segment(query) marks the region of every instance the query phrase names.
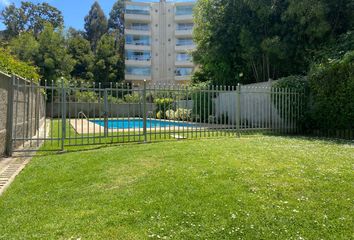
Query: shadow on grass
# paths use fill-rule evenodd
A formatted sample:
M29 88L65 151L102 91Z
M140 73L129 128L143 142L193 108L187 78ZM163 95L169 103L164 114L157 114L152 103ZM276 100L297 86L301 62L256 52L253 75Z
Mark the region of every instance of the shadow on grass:
M188 137L182 140L180 139L167 138L165 139L151 139L146 142L139 141L123 142L116 142L106 141L101 143L97 143L83 144L65 146L64 151L58 148L59 144L54 144L49 141L40 148L39 150L27 152L17 152L12 158L36 157L40 157L73 153L78 152L84 152L103 149L105 148L118 147L139 145L146 144L156 144L164 142L185 141L193 141L208 140L226 138L233 138L237 139L239 138L237 134L233 135L202 137L198 138L194 137ZM242 132L240 136L241 138L248 137L252 138L261 136L272 137L280 137L288 139L303 140L312 142L316 141L317 142L334 144L341 145L354 145L354 141L334 138L312 136L308 135L292 134L253 131Z

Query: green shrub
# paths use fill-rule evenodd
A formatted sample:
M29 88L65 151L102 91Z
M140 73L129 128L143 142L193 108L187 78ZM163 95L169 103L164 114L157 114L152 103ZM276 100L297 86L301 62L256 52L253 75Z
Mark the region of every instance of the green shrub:
M77 92L75 93L77 102L93 103L97 103L98 101L98 96L95 92L89 91L87 92Z
M125 102L130 103L140 103L141 101L141 97L139 93L133 92L135 93L125 95L124 98Z
M156 112L157 112L161 111L162 116L160 117L165 118L165 114L167 110L172 109L172 107L174 100L171 98L156 98L154 101L154 102L156 106Z
M13 56L12 56L8 50L1 48L0 49L0 71L1 71L8 74L15 74L28 79L32 79L36 82L38 82L40 78L39 72L37 68L27 63L18 60Z
M281 95L275 94L277 95L272 95L272 99L273 103L277 109L279 114L282 116L289 114L299 113L300 115L295 117L299 120L297 121L301 129L308 128L309 121L308 116L309 87L308 80L306 76L297 75L294 75L282 78L281 78L274 82L272 88L288 89L292 92L296 92L300 94L298 98L291 97L287 96L284 100ZM284 105L276 104L280 102L280 101L285 102L286 106L290 107L287 109L292 109L292 112L287 112L283 106Z
M212 98L216 96L204 90L208 89L208 86L203 84L193 88L192 95L193 105L194 119L198 119L200 121L204 122L208 122L210 113L210 111L212 104Z
M109 95L108 97L107 95L107 99L108 103L116 104L120 104L124 103L124 100L120 98L117 98L113 96Z
M312 128L320 130L339 130L354 129L354 51L347 52L342 58L336 60L330 59L323 63L313 66L309 75L309 84L312 102L310 112L310 116L313 124Z

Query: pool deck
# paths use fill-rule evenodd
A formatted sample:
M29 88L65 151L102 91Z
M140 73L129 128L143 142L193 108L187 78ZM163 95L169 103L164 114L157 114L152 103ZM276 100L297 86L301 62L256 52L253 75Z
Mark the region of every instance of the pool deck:
M98 124L91 121L94 120L104 120L102 119L90 119L90 121L86 119L70 119L69 121L71 126L75 130L77 134L104 134L104 127ZM152 120L164 121L170 123L177 123L192 124L194 127L186 126L177 126L155 127L147 127L147 131L192 131L202 130L207 127L211 127L211 124L196 123L190 122L186 122L170 120L159 119L150 119ZM117 132L129 132L138 131L142 132L144 128L126 128L122 129L116 128L108 128L108 133ZM108 119L111 120L128 120L122 118ZM141 118L130 118L130 120L141 120ZM222 128L222 124L217 127ZM149 121L150 117L146 120ZM214 127L215 129L215 124Z

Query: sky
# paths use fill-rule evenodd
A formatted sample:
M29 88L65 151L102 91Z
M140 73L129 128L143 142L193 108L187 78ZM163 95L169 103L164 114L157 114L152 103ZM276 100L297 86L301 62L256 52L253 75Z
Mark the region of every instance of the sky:
M84 22L84 18L88 13L92 4L93 4L95 0L48 0L44 1L38 0L32 0L29 2L38 3L43 2L47 2L51 5L59 9L63 13L65 23L65 27L72 27L83 30ZM98 1L105 13L107 17L113 5L116 0L98 0ZM13 3L17 6L21 5L20 4L21 0L0 0L0 10L4 9L6 5ZM0 22L0 30L4 30L5 26Z

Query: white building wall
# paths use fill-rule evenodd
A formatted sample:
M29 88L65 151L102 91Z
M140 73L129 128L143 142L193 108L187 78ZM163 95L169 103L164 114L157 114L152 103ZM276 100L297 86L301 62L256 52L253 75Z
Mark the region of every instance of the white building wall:
M183 31L183 36L176 36L176 27L179 22L184 22L193 23L192 15L175 15L176 10L176 6L191 5L195 4L192 2L177 2L179 3L161 1L156 3L126 2L126 5L150 6L150 16L141 16L137 14L129 14L128 18L125 18L126 26L134 22L144 22L150 24L150 29L148 35L151 35L151 46L126 46L126 49L151 49L151 62L148 64L151 68L151 75L146 77L146 79L152 79L148 82L157 83L168 83L172 84L181 83L185 83L190 80L190 76L175 76L176 67L194 67L193 63L189 63L184 62L180 63L176 63L176 56L177 52L188 52L194 49L194 46L180 46L176 47L177 38L192 38L192 31ZM129 77L126 76L126 80L134 83L139 83L145 77L137 76L135 80L133 75L129 75ZM137 61L126 61L126 66L141 66L141 64ZM147 33L141 32L141 35L147 35ZM129 33L133 31L125 31Z

